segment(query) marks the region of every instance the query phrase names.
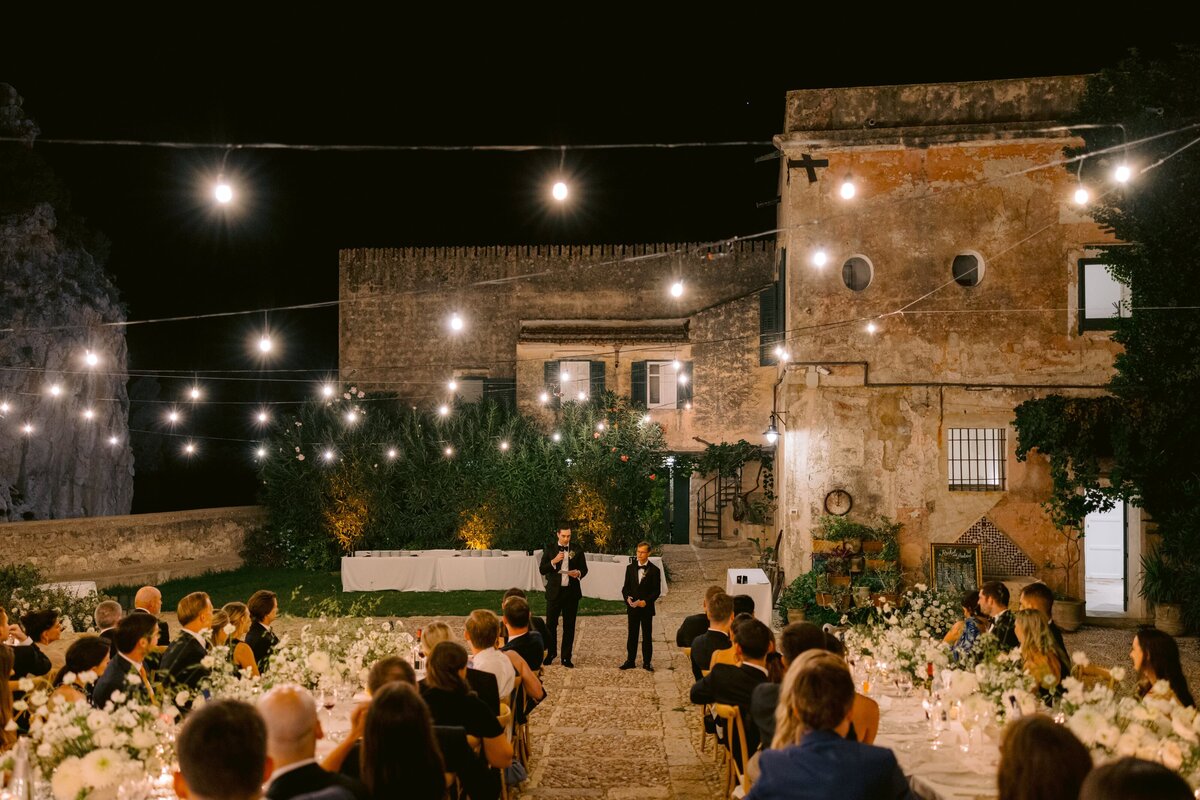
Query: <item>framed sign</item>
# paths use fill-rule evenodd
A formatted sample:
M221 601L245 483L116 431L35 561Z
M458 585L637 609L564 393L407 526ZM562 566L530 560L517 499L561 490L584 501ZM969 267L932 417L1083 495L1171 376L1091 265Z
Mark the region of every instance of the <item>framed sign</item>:
M982 583L982 557L980 544L932 543L931 547L930 568L931 585L934 589L961 593L971 589L978 589Z

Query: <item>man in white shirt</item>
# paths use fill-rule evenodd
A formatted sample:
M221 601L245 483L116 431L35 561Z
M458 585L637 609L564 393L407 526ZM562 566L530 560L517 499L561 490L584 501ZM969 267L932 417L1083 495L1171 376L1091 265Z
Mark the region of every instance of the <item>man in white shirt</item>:
M500 700L504 703L510 696L515 685L516 671L508 656L496 649L496 643L500 636L499 621L495 614L488 610L474 610L468 618L465 625L465 637L471 649L473 669L492 673L496 678Z
M349 800L356 798L367 799L366 789L357 781L322 769L315 760L316 743L323 735L315 703L310 693L296 685L285 684L275 687L260 698L257 707L267 726L267 752L274 767L264 795L269 800L286 800L313 792L337 787L345 791L341 795Z

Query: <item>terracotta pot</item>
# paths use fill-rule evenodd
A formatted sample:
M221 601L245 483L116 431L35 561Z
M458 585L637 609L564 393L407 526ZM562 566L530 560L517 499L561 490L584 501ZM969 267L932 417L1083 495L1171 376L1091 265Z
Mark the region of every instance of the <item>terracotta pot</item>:
M865 570L866 560L863 556L851 556L849 559L850 571L853 573L859 573Z
M1085 601L1073 600L1055 600L1052 615L1054 621L1061 630L1068 632L1075 632L1083 625L1085 614Z
M849 575L843 576L829 575L830 586L849 587L851 584L851 579Z
M864 541L862 548L863 552L867 554L876 554L881 552L884 548L885 543L881 541Z
M806 622L806 610L802 608L789 608L787 611L787 617L788 623L802 622Z
M818 606L826 607L832 605L834 601L834 595L830 593L818 592L816 595L816 602Z
M1182 618L1182 605L1174 603L1157 603L1155 607L1155 627L1161 631L1172 636L1180 636L1186 631Z

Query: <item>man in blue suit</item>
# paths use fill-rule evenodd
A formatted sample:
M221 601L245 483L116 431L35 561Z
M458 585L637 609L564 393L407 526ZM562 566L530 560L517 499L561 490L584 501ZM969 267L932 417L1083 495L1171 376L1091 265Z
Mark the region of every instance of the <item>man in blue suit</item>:
M105 671L96 681L92 694L92 704L103 709L108 701L121 696L128 698L136 696L141 702L155 702L156 698L150 682L149 672L144 665L145 658L151 652L158 635L158 625L154 617L148 614L131 614L119 620L113 631L113 642L118 653L111 658ZM130 675L137 675L137 680L131 682ZM116 706L121 704L114 700Z
M779 697L787 712L776 733L777 741L783 747L763 751L760 757L760 775L746 800L908 800L913 796L891 750L846 739L855 692L854 683L844 660L828 652L811 650L803 654L790 666Z

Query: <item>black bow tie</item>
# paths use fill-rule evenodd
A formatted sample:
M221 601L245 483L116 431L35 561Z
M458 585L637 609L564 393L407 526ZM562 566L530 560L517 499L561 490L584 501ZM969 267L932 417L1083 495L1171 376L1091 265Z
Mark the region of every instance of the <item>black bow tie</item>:
M639 570L644 570L648 568L648 563L647 565L643 565L639 564L640 565L637 565Z

